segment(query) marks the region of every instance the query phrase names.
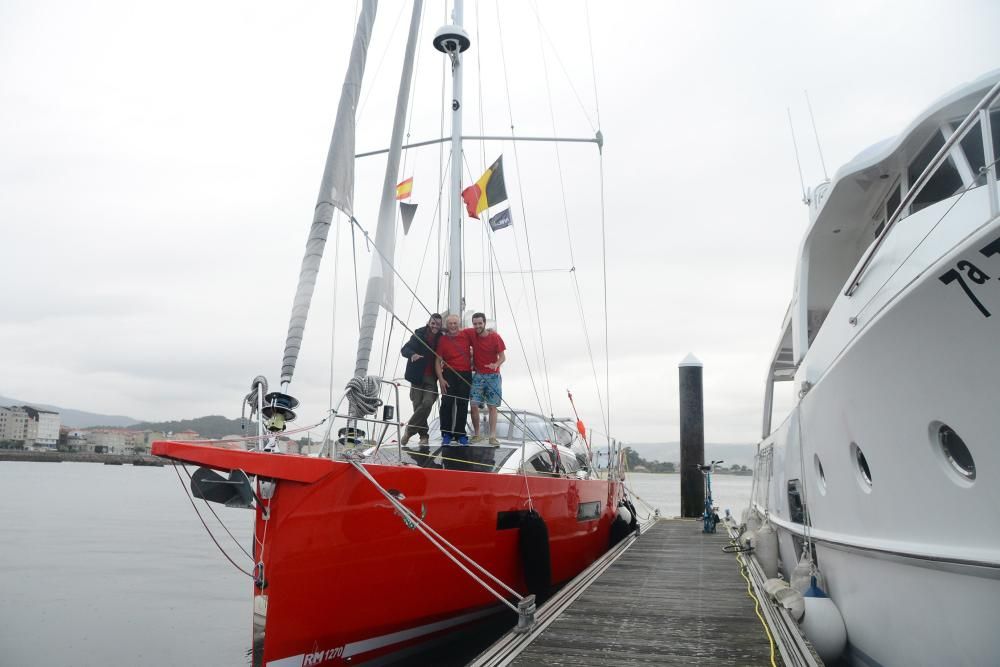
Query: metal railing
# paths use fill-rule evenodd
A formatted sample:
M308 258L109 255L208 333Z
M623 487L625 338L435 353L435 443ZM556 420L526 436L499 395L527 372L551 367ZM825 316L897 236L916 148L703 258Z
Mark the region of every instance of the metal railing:
M321 457L337 458L338 445L346 445L349 440L356 440L352 446L362 445L357 436L358 432L365 433L359 429L358 424L370 424L372 429L372 437L368 439L376 446L376 452L381 445L390 427L395 427L397 434L397 446L401 460L402 457L402 424L399 418L400 413L399 404L399 384L395 381L380 379L380 385L391 387L395 400L392 418L386 420L384 409L388 404L383 405L383 418L361 417L353 417L339 412L348 394L346 391L331 410L319 455ZM346 425L343 429L338 430L336 437L331 440L331 434L338 419L343 420ZM382 431L376 439L375 431L381 425Z
M996 189L996 169L995 160L992 150L992 137L988 109L1000 95L1000 82L997 82L985 95L944 143L906 193L878 236L870 247L853 273L844 294L851 297L858 287L867 268L892 229L920 193L931 177L935 175L954 147L961 141L976 122L980 122L983 135L987 181L989 191L991 218L996 216L998 208Z

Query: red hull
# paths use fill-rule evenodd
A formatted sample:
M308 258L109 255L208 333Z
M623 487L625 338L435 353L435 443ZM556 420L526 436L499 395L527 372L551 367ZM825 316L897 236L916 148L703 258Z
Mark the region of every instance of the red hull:
M152 446L154 454L222 470L239 469L276 482L267 522L258 507L255 530L255 560L263 562L267 587L254 593L268 596L262 657L263 665L356 664L428 639L474 620L497 604L497 600L446 557L419 532L408 527L375 486L348 463L298 456L236 451L160 441ZM601 481L454 471L405 466L367 465L367 470L385 489L401 492L404 504L441 535L509 586L526 593L518 549L518 529L498 527L498 513L528 509L529 499L548 527L553 583L573 578L609 548L610 528L620 496L620 485ZM599 502L599 516L589 520L577 519L580 503Z

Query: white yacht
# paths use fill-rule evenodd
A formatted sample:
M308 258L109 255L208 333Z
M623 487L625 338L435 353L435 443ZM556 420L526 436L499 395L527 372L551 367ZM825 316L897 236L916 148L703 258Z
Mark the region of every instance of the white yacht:
M758 446L750 528L767 530L757 540L761 565L790 579L796 567L812 569L840 612L847 633L841 660L860 665L994 665L1000 663L1000 540L997 516L1000 498L1000 226L996 177L1000 140L1000 73L999 69L949 93L920 113L899 135L864 150L826 182L807 192L810 222L799 250L793 295L767 375L762 440ZM776 383L792 382L793 407L787 415L774 414ZM768 538L777 545L777 554L766 554Z

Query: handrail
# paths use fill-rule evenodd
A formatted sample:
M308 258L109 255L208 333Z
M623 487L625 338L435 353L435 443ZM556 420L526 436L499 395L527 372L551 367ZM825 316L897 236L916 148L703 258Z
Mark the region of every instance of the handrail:
M967 132L977 120L981 109L987 109L1000 95L1000 82L997 82L986 94L945 142L906 193L879 235L871 245L857 268L852 275L844 295L849 297L853 295L860 284L862 276L891 230L899 220L902 212L906 210L947 157L953 147L964 138ZM986 165L990 165L994 156L987 156Z

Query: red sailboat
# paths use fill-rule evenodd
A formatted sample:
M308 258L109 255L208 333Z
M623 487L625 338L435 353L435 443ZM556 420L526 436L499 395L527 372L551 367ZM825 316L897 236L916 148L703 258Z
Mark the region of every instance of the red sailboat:
M620 455L610 446L605 478L598 473L583 428L579 434L559 420L508 408L500 412L499 446L433 444L415 451L400 446L398 383L367 375L368 358L380 307L392 312L395 189L416 37L423 2L415 0L375 241L376 253L367 287L356 371L344 397L349 410L331 409L319 457L277 452L276 437L295 416L297 401L286 393L294 369L323 246L336 208L345 213L353 223L354 118L376 6L375 0L364 0L292 315L282 371L282 391L268 392L266 380L257 377L247 398L259 426L254 451L226 449L210 443L154 442L153 454L198 467L189 482L194 495L205 500L254 509L253 571L254 611L253 665L277 667L356 663L393 658L490 614L512 609L511 623L531 625L535 597L576 576L610 548L613 539L636 525L621 483ZM452 152L461 156L461 59L471 42L462 27L462 2L457 0L452 24L438 30L433 45L451 60L454 85ZM449 312L460 313L463 303L460 228L453 236L449 275ZM461 160L452 160L452 226L461 226Z

